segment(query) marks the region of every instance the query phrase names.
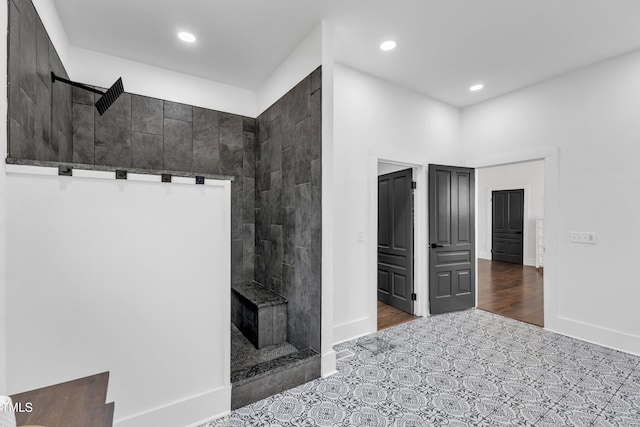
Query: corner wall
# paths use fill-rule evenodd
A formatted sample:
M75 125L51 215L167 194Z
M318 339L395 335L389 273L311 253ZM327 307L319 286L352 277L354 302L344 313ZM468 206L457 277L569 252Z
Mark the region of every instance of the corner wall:
M525 153L538 150L559 150L557 170L549 175L545 164L545 220L555 223L556 235L546 237L558 239L553 258L545 256L545 326L552 330L640 355L640 323L637 316L637 302L640 298L640 290L629 274L629 266L636 264L640 234L637 218L638 204L635 194L640 183L637 176L637 160L640 156L640 131L637 114L640 109L640 52L633 52L555 78L492 100L462 110L462 138L464 157L471 165L492 158L499 159L507 153ZM597 233L597 243L593 245L570 243L570 231L589 231ZM558 194L557 201L549 200L549 189Z

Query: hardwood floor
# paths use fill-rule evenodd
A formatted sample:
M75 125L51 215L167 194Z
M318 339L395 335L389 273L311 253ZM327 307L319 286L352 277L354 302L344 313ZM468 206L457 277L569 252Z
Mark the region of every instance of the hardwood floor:
M378 301L377 310L378 317L377 322L377 326L378 330L384 329L408 322L417 318L418 317L395 308L382 302Z
M113 420L114 403L105 404L107 391L109 372L100 374L11 396L13 403L20 403L22 407L26 409L28 402L32 408L32 412L16 412L17 425L39 425L49 427L112 427Z
M532 266L526 266L482 259L478 259L478 308L500 315L544 327L543 298L543 272Z

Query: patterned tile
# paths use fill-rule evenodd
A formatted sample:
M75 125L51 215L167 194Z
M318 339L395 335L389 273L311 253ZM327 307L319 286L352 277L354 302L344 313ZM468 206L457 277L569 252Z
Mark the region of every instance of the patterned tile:
M485 426L640 426L640 358L546 331L540 328L479 310L469 310L420 319L336 346L336 351L349 355L337 361L338 374L313 381L235 411L231 415L200 427L227 426Z

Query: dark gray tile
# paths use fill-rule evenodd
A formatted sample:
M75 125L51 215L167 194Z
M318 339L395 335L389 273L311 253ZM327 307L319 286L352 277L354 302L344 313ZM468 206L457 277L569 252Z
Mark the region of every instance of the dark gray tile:
M181 171L192 171L193 140L192 133L192 127L191 123L179 120L165 118L164 121L164 168L168 170Z
M193 165L194 171L205 173L220 173L219 127L219 120L217 111L194 107L193 124Z
M136 95L131 95L132 107L132 120L131 124L133 132L140 132L157 135L163 135L163 101L159 99Z
M296 126L294 114L290 113L282 114L281 129L281 135L282 141L281 146L283 150L286 150L293 147L295 142L295 132Z
M281 225L271 225L272 247L272 254L270 270L271 272L271 277L275 279L282 280L283 247L283 230Z
M14 2L9 2L8 45L8 109L9 117L13 119L19 124L21 120L20 111L20 85L22 80L21 73L20 42L20 13ZM15 137L18 138L14 144L17 148L19 137Z
M75 87L72 87L72 103L95 106L95 94L87 90Z
M297 85L293 89L289 94L291 98L289 104L291 109L290 114L293 114L294 122L296 124L310 116L310 77L306 77Z
M88 105L73 103L73 163L94 164L94 127L95 123L94 114L95 109L92 105Z
M255 278L255 265L254 267L255 259L255 225L245 223L243 226L243 282L252 282Z
M11 6L15 7L19 10L23 9L22 8L22 4L23 0L12 0L10 3Z
M320 66L310 74L310 91L312 94L322 87L322 67Z
M291 207L282 207L283 227L283 262L290 265L295 265L296 216L295 208Z
M32 3L28 1L23 4L20 16L20 48L19 52L20 58L21 79L20 86L25 93L33 100L36 100L37 59L37 30L36 28L37 14Z
M295 163L295 150L292 148L287 150L283 151L282 155L283 167L282 171L283 187L283 193L282 200L283 206L294 206L295 202Z
M296 225L295 240L296 246L307 248L311 248L312 231L310 224L312 217L312 203L311 184L302 184L297 186L296 187Z
M271 345L278 344L274 341L273 326L273 307L267 307L263 308L258 308L258 348L263 348Z
M256 119L248 117L243 117L243 131L245 132L256 133Z
M310 164L311 160L311 139L310 135L311 123L310 117L296 124L295 151L295 184L301 184L311 182Z
M255 186L254 179L245 177L243 179L243 223L255 223Z
M35 141L35 128L36 112L37 108L35 103L24 90L20 90L20 121L21 137L19 141L20 145L14 144L12 145L13 152L12 154L19 158L36 160Z
M282 294L284 297L290 298L294 294L295 286L295 267L292 265L283 262Z
M179 120L188 122L192 122L193 114L193 107L189 105L177 103L164 100L164 118L169 119Z
M226 175L230 175L238 178L242 176L243 168L243 162L244 154L242 145L238 146L231 146L220 143L220 173Z
M232 240L231 245L231 276L232 284L242 283L243 253L243 240Z
M50 138L51 132L51 96L48 87L38 78L36 84L37 91L35 126L35 147L36 159L46 161L58 161L58 147L54 145L54 141Z
M220 133L219 140L221 147L226 146L229 150L234 152L238 150L242 153L243 147L243 117L229 113L219 112L219 131ZM222 158L222 152L221 154L221 160Z
M16 120L10 117L8 125L8 136L9 136L7 149L8 157L13 158L20 158L21 151L23 147L20 123Z
M231 183L231 233L232 239L242 239L242 230L243 218L242 214L243 206L243 184L242 180L236 180Z
M103 115L95 114L95 164L99 165L127 167L131 165L131 95L126 93L118 98Z
M163 136L137 132L133 132L132 137L132 147L131 151L132 159L132 167L146 169L164 169Z
M270 169L269 164L269 160L270 159L266 158L256 163L256 187L257 191L265 191L270 189L271 179Z
M310 136L310 146L309 155L311 160L321 159L322 147L322 116L321 95L321 91L317 91L311 95Z
M255 171L256 167L255 158L255 149L256 141L255 134L248 132L244 132L243 137L244 141L243 164L243 176L248 177L255 177Z
M65 162L71 162L73 158L73 126L72 95L71 87L67 86L60 91L61 99L60 105L57 106L60 110L60 120L58 123L63 139L57 143L52 142L58 153L58 161ZM57 108L56 105L52 105L52 109Z
M49 62L49 53L50 41L47 33L39 17L36 18L36 41L37 55L36 62L37 74L40 80L46 87L48 92L52 83L51 80Z
M282 116L278 116L272 123L273 131L268 143L269 144L265 144L266 152L262 153L263 159L266 155L269 165L269 170L272 172L282 171Z

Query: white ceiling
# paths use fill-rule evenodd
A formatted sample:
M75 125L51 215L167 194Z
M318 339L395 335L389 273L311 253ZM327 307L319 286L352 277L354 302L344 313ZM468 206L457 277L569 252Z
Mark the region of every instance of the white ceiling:
M340 62L456 106L464 107L586 65L640 48L640 0L281 0L54 0L71 44L248 89L257 89L322 18L334 23L336 34L336 59ZM186 45L175 37L179 30L191 31L199 38L196 44ZM392 52L381 52L378 45L387 38L396 40L399 46ZM476 81L486 83L483 91L472 93L467 88Z

